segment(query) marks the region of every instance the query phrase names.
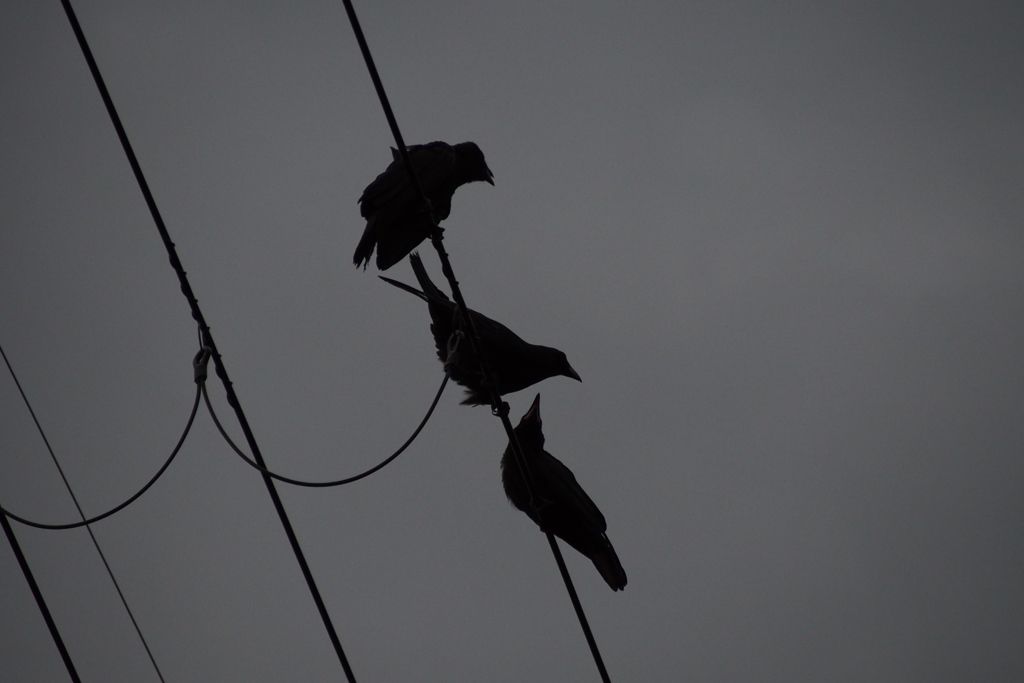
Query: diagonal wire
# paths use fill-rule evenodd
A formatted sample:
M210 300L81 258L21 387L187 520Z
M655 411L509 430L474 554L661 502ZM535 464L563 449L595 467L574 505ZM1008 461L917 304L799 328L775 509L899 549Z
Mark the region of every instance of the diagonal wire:
M36 601L41 613L61 656L69 675L74 683L82 683L77 671L55 623L14 533L6 514L0 513L0 523L9 542Z
M217 416L209 398L208 393L204 386L202 392L209 413L220 433L232 450L253 468L274 479L297 486L315 488L333 487L349 484L367 477L373 474L392 462L407 449L420 433L430 418L440 398L451 375L447 372L426 414L409 438L393 453L381 462L369 469L356 475L338 480L322 482L312 482L293 479L273 472L258 463L245 454L234 442L227 433Z
M480 362L484 385L491 395L492 413L499 417L511 443L518 467L523 475L530 495L531 503L540 515L533 493L532 478L521 447L508 417L508 404L503 402L496 390L489 367L482 350L474 321L466 305L443 244L442 230L432 218L431 240L441 262L442 271L450 285L453 298L460 310L468 312L464 317L468 324L470 345ZM426 206L431 206L419 182L398 125L356 14L351 0L342 1L369 73L402 159L416 191ZM559 569L603 682L610 683L610 679L557 543L551 532L545 532Z
M8 358L0 344L0 353L41 437L62 480L84 524L86 520L84 513L32 407L27 396L20 383ZM86 523L86 529L99 556L138 635L160 681L165 681L149 646L116 578L91 528ZM185 435L183 435L174 453L178 451ZM157 476L171 463L169 459L165 466ZM192 418L195 414L195 406L192 412ZM189 427L193 419L190 417Z
M342 0L348 17L401 157L414 187L431 218L431 240L441 262L443 273L449 283L455 303L461 311L469 312L443 243L443 232L434 219L431 204L420 184L402 135L360 24L351 0ZM539 517L542 513L533 495L533 479L522 450L508 417L509 407L501 399L495 388L487 359L483 352L473 317L467 313L464 317L470 332L468 336L470 345L480 364L483 377L482 386L490 393L492 413L500 418L512 446L517 465L526 483L532 505ZM563 573L563 579L568 583L572 581L567 573ZM585 621L585 616L578 610L578 616ZM556 543L553 548L558 552Z
M189 305L194 320L198 323L204 347L208 347L216 368L216 373L224 386L229 404L233 408L254 459L265 466L253 433L230 380L227 371L177 253L116 109L69 0L60 0L64 9L136 179L167 252L170 263L178 278L181 290ZM263 475L264 482L322 621L349 683L355 683L355 678L305 556L273 481L269 476Z

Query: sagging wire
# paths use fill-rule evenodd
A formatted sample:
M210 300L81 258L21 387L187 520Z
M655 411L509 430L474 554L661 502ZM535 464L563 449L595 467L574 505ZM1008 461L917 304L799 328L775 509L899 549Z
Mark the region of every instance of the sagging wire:
M35 528L47 530L62 530L78 528L90 525L114 515L129 506L149 490L164 473L177 456L191 429L197 412L202 391L202 384L197 380L196 395L185 427L174 448L161 467L143 487L125 501L105 512L90 518L86 519L72 492L71 496L83 519L78 522L62 524L48 524L37 522L27 519L0 507L0 512L24 525ZM70 487L58 463L57 467L70 492ZM201 350L197 357L208 351ZM48 442L46 442L47 447L53 455ZM36 426L42 431L37 420ZM43 439L47 441L44 434Z
M426 413L412 434L395 452L373 467L359 474L342 479L324 482L310 482L287 477L271 471L246 455L234 442L223 427L212 405L205 386L202 390L204 400L209 413L219 432L231 449L249 465L267 476L282 482L301 487L322 488L346 485L370 476L392 462L407 449L418 436L432 415L449 380L452 368L457 364L461 351L461 344L465 337L461 330L456 330L450 337L447 344L447 356L444 364L445 375L433 400Z
M339 486L355 482L373 474L389 464L405 451L418 436L432 415L450 377L450 370L457 361L460 351L460 344L464 336L461 331L454 332L448 342L448 355L445 364L446 374L434 398L425 415L409 438L392 454L376 466L359 474L343 479L324 482L312 482L294 479L273 472L244 453L229 435L219 419L210 399L204 383L202 392L206 407L215 425L222 437L232 450L251 467L265 475L282 482L301 487L322 488ZM196 382L206 378L206 360L195 367Z
M457 364L461 351L461 344L465 335L458 329L450 337L447 344L447 356L444 364L445 375L437 392L425 415L409 438L391 455L375 466L359 474L343 479L325 482L312 482L294 479L273 472L258 463L243 452L228 435L217 416L204 385L202 392L209 413L216 427L230 448L248 464L267 476L286 483L298 486L316 488L341 486L366 478L389 464L405 451L418 436L432 415L441 396L450 378L451 369ZM205 379L205 363L202 373ZM201 370L197 369L197 381Z
M367 477L375 473L393 461L406 450L418 436L432 415L449 379L450 375L447 372L427 412L411 435L395 452L373 467L359 474L342 479L323 482L314 482L295 479L278 474L257 463L242 451L229 436L218 418L209 398L208 393L204 386L202 393L209 413L221 435L232 450L251 467L272 478L285 483L301 487L318 488L334 487L349 484Z

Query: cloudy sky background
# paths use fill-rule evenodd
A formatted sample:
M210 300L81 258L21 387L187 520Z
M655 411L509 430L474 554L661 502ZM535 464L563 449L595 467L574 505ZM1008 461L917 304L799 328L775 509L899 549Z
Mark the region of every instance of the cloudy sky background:
M357 7L407 142L475 140L484 150L498 185L472 184L457 191L445 241L469 303L531 340L565 349L583 384L556 378L539 385L549 450L567 464L604 512L630 585L613 594L584 557L564 551L613 681L928 681L1024 679L1024 135L1024 10L1013 2L783 3L767 9L748 3L359 3ZM426 409L441 378L422 303L350 265L363 226L355 199L389 160L390 134L339 2L78 2L81 21L268 463L287 475L319 480L347 476L374 464L404 441ZM184 426L193 394L194 323L66 19L57 1L6 4L0 14L0 339L87 514L103 512L136 491L161 465ZM592 681L598 676L542 534L503 498L498 463L507 439L487 409L459 407L460 390L449 390L415 446L375 477L337 490L279 489L359 681ZM202 412L176 463L145 497L95 529L167 681L335 681L343 676L260 478L231 454ZM40 531L13 524L83 680L158 680L84 531ZM0 372L1 504L40 522L74 521L75 512L9 376ZM63 666L9 548L0 543L0 669L11 682L66 680ZM239 434L218 383L210 384L223 418ZM536 392L508 396L516 421ZM440 280L436 257L424 249L428 269ZM387 275L412 280L404 262Z

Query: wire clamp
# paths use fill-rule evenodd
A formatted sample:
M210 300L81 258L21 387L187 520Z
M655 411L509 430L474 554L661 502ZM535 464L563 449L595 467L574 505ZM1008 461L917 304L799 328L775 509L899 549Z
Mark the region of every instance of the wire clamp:
M201 384L205 382L207 378L207 372L208 362L212 353L210 346L203 346L197 353L193 360L194 376L194 380L197 384Z

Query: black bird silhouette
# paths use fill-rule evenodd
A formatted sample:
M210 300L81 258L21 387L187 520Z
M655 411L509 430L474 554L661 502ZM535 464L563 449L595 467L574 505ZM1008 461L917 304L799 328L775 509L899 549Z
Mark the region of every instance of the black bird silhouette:
M514 431L522 449L530 475L534 500L539 512L531 503L530 494L510 443L501 458L502 481L507 497L516 508L524 512L545 532L550 532L593 561L598 571L611 588L616 591L624 589L627 583L626 574L606 534L607 525L604 516L579 484L571 471L556 458L544 450L544 440L538 395Z
M359 200L361 215L368 220L352 259L356 266L366 268L376 247L377 252L376 263L379 270L386 270L401 260L430 235L432 224L398 151L392 148L393 161L364 191ZM449 217L452 197L458 187L471 181L485 181L493 185L493 176L479 147L474 142L463 142L453 146L440 141L408 147L411 162L424 193L430 201L435 220L439 222Z
M570 365L564 353L558 349L527 343L505 326L475 311L469 311L474 323L498 393L502 395L518 391L550 377L561 375L581 381L580 377ZM381 279L426 301L432 322L430 328L439 358L444 364L448 356L447 344L454 331L463 327L458 307L430 280L418 254L412 253L409 260L422 291L381 275ZM467 341L461 342L459 358L450 370L452 379L467 389L467 398L461 403L473 405L491 404L490 395L483 385L478 358Z

